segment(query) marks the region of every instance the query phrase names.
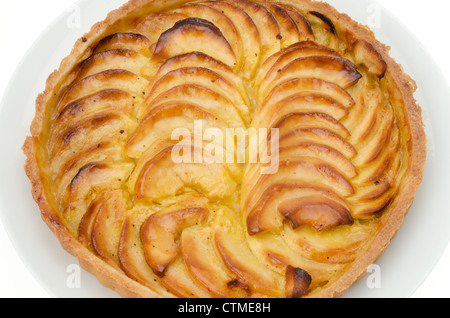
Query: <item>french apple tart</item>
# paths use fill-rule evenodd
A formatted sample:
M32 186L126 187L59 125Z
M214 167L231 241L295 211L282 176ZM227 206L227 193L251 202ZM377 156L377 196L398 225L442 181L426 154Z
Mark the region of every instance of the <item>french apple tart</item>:
M327 4L310 0L249 1L245 0L193 1L185 0L132 0L110 14L80 39L55 72L49 76L45 90L37 99L35 117L23 148L27 158L25 170L32 184L32 194L40 208L43 219L67 251L79 259L81 266L122 297L245 298L339 297L366 274L368 267L380 257L399 229L421 183L426 154L426 143L420 109L413 96L417 85L389 54L389 47L376 40L373 32Z

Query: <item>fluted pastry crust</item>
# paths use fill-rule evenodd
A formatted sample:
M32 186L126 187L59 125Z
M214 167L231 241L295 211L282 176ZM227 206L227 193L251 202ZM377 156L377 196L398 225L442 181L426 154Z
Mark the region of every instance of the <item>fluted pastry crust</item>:
M37 99L35 116L24 149L27 159L25 169L44 220L68 252L78 257L82 266L97 277L101 283L127 297L338 297L365 274L366 270L384 251L400 227L421 182L426 154L425 139L420 110L414 99L415 83L388 54L389 48L378 42L371 31L325 3L307 0L269 1L226 0L220 1L179 1L133 0L113 12L76 43L71 53L48 79L46 89ZM208 126L224 131L228 128L279 128L279 167L275 174L261 174L264 163L174 163L170 155L176 144L169 136L175 128L193 129L193 120L201 120ZM193 155L207 156L205 149L194 143L191 148Z

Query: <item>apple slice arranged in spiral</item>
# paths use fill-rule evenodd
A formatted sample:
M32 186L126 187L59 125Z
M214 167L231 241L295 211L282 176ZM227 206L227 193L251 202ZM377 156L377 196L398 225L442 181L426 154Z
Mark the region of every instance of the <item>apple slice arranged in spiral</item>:
M135 196L137 200L144 200L157 201L166 197L175 195L184 189L189 188L212 199L223 199L233 195L237 188L237 184L233 177L232 172L228 169L227 165L216 163L210 158L205 159L203 163L177 163L173 161L172 154L174 147L168 147L150 160L142 165L142 170L133 172L137 175L135 187ZM207 156L208 154L197 148L192 145L191 150L193 156L200 155ZM214 162L209 164L205 162Z
M128 156L137 158L156 142L161 139L165 139L174 137L179 138L172 135L178 129L187 132L192 135L199 133L205 134L208 128L219 129L225 137L227 125L222 119L202 108L192 105L180 103L160 104L152 110L141 122L135 131L128 140L125 150ZM195 122L201 122L202 132L195 132Z
M306 41L314 41L315 37L311 27L311 25L307 19L298 11L292 7L285 5L281 4L281 6L290 16L295 22L300 33L300 37L299 42Z
M274 88L267 96L261 105L261 109L268 107L275 107L276 104L290 97L301 93L306 94L304 93L315 94L325 96L333 99L345 107L349 108L356 104L351 95L338 85L320 79L312 78L296 78L282 83Z
M285 116L292 113L323 113L337 120L339 120L348 115L349 110L337 101L329 97L323 95L306 93L298 93L298 94L290 96L276 103L270 101L271 107L264 107L255 117L253 124L256 127L273 127L277 121L281 120Z
M369 73L374 75L381 79L383 78L387 70L387 65L386 63L380 54L371 44L363 40L359 40L354 44L353 49L357 63L363 64L367 68Z
M202 52L220 61L233 68L237 65L236 57L231 46L225 38L220 30L212 23L206 20L198 18L188 18L177 22L171 29L164 32L160 37L156 45L152 59L154 62L163 61L178 55L198 51Z
M115 69L120 69L127 70L138 75L143 76L142 68L148 62L148 58L141 54L135 51L127 49L115 49L94 54L82 62L74 72L76 73L76 81L80 80L91 75L105 71Z
M266 61L262 66L255 81L257 85L263 82L270 82L274 80L279 72L288 64L296 59L309 57L316 56L328 56L333 57L340 58L340 55L336 52L325 47L320 46L314 43L308 42L298 42L283 50L275 54L268 59Z
M343 88L347 88L352 85L361 78L361 74L357 70L354 64L347 60L342 58L331 56L311 56L295 59L282 68L278 70L273 78L269 77L264 79L261 84L259 90L261 96L271 88L274 87L287 80L295 78L316 78L331 82Z
M277 22L279 27L280 33L280 38L282 47L286 47L294 43L299 42L301 38L301 34L295 22L292 18L283 7L271 2L265 1L261 3L273 16Z
M216 9L224 14L232 21L236 28L242 41L243 52L241 72L244 78L248 80L253 77L259 64L261 53L260 35L254 22L246 12L239 8L226 2L217 2L211 1L204 4Z
M257 28L258 29L261 46L261 52L260 63L264 62L267 58L281 49L281 39L280 30L277 22L273 15L265 8L261 5L257 3L245 0L233 0L228 2L241 9L247 13L253 21Z
M228 16L213 7L202 4L188 4L173 11L173 13L180 13L192 18L200 19L208 21L218 28L223 36L229 44L233 52L236 59L236 69L240 69L242 67L243 51L243 44L239 36L239 34L235 26ZM233 66L235 65L227 64Z
M104 52L111 50L122 49L126 49L134 51L139 53L145 56L150 56L150 49L151 43L148 38L141 34L128 32L126 33L116 33L108 36L99 41L92 49L93 54Z
M108 70L86 77L70 86L59 102L55 111L56 115L67 105L71 103L104 90L113 89L119 89L128 92L137 98L142 98L145 94L145 89L149 83L146 79L126 70L118 70L114 69L112 70Z
M237 89L224 78L217 73L208 69L200 67L187 67L181 68L172 71L163 76L152 88L146 101L149 102L176 86L190 84L198 85L214 91L222 95L230 100L240 112L244 118L248 118L249 109L242 96ZM147 109L144 104L144 109Z
M315 188L302 185L289 184L287 181L285 184L276 183L266 189L257 203L251 209L247 217L247 226L249 234L253 235L264 232L282 228L284 218L288 219L294 228L304 225L309 225L319 232L328 230L336 227L340 225L352 224L353 220L349 213L349 209L345 202L337 195L327 189Z
M78 231L78 237L81 242L90 248L101 258L113 267L118 268L120 267L117 251L121 232L127 209L125 200L121 190L107 191L103 192L94 199L82 219Z
M204 207L207 202L207 198L195 198L188 204L179 204L163 210L151 215L144 223L141 228L141 238L147 262L157 276L163 277L167 268L175 258L179 255L180 251L179 241L182 231L186 228L204 223L207 219L209 211Z

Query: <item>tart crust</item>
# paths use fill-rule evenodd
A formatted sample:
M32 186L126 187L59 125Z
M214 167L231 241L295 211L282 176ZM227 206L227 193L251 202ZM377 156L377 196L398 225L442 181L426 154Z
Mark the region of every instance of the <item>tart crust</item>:
M26 139L23 150L27 158L24 170L32 183L32 194L40 209L42 218L58 239L65 250L79 259L81 267L96 276L104 286L115 291L122 297L175 297L171 292L155 292L135 281L106 263L90 251L73 236L64 224L46 187L39 163L39 140L44 133L43 128L46 121L47 108L55 97L54 95L65 81L67 75L77 62L86 58L86 53L93 44L100 40L106 30L124 17L142 12L142 8L148 11L171 7L177 7L188 1L131 0L120 8L111 12L104 21L94 25L91 30L76 42L70 55L63 60L59 68L50 75L47 81L45 91L36 98L36 114L31 126L31 136ZM376 40L374 34L369 28L355 22L347 15L339 12L326 3L307 0L280 1L280 3L304 6L311 11L320 12L334 21L338 21L340 30L346 30L356 38L364 40L372 45L386 63L392 80L397 84L400 98L404 101L405 124L410 128L410 138L408 145L410 159L409 166L395 200L391 203L388 214L381 216L382 228L368 246L367 250L348 266L340 277L317 292L311 294L310 297L338 297L344 294L352 285L366 274L368 267L382 255L399 229L413 201L422 179L426 157L426 141L420 109L413 95L416 88L415 82L404 72L402 68L389 54L390 48Z

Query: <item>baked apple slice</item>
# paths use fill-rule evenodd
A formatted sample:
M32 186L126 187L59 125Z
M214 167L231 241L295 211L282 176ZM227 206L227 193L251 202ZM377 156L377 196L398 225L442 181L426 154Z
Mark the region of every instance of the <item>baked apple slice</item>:
M352 85L361 78L361 74L357 70L354 64L348 60L331 56L311 56L309 57L299 58L294 60L278 71L274 79L268 78L263 80L260 86L259 91L260 95L287 80L295 78L316 78L331 82L343 88L347 88Z
M188 204L184 203L178 204L173 207L159 211L148 218L144 223L141 228L140 234L147 262L157 276L163 277L167 268L171 263L180 253L180 249L179 242L181 234L185 228L204 223L207 219L209 211L204 207L207 202L206 198L193 198Z
M260 63L264 62L267 58L281 49L281 36L279 27L277 22L273 15L265 8L261 5L247 0L233 0L228 2L241 9L247 13L253 21L257 28L258 29L261 46L261 52Z
M177 9L172 12L175 13L180 13L185 15L191 18L199 18L210 22L219 29L223 36L231 47L236 59L237 64L236 66L236 70L240 70L242 66L243 54L243 45L238 32L235 26L229 17L221 11L209 6L202 4L188 4Z
M370 74L374 75L381 79L383 78L387 70L387 64L379 53L371 44L363 40L359 40L354 44L353 49L356 61L361 64L365 66Z
M74 71L76 74L76 82L86 77L109 70L116 69L121 69L129 71L140 76L146 77L143 71L143 65L147 64L148 58L141 54L135 51L127 49L116 49L110 50L104 52L96 53L92 55L81 63L78 68Z
M161 104L154 108L140 123L127 142L125 150L127 155L136 159L156 142L161 139L173 138L180 138L174 134L178 128L181 132L185 132L191 135L198 134L205 135L207 128L218 129L223 133L222 136L225 136L227 126L226 123L215 115L210 113L206 110L193 105L185 104L169 103L171 104ZM201 122L201 131L196 131L196 122Z
M248 113L249 109L242 96L236 88L220 75L215 72L205 68L199 67L187 67L185 68L180 68L170 72L163 76L152 88L147 98L147 102L152 100L176 86L188 84L192 84L202 86L218 93L229 99L244 116Z
M65 106L73 102L94 94L101 91L111 89L120 89L129 93L136 97L144 95L145 89L148 84L146 79L126 70L108 70L89 76L71 85L69 89L65 93L59 102L55 111L55 113L59 113Z
M237 60L234 52L230 44L225 38L220 30L212 23L206 20L198 18L189 18L176 22L172 28L162 33L156 45L152 59L155 62L166 60L175 56L191 52L200 51L220 61L233 68L237 66Z
M299 30L295 22L287 12L280 6L274 3L265 1L259 3L262 5L273 15L277 22L279 27L282 47L286 47L292 44L300 41L301 35Z
M207 159L202 163L175 163L172 157L173 146L163 150L155 157L143 165L142 170L133 172L138 175L135 187L135 198L138 200L147 200L156 202L159 200L169 196L173 196L189 190L202 194L212 199L218 200L226 198L233 195L237 188L237 184L227 165L216 163L209 164ZM192 147L192 153L194 156L199 155L208 155L198 148Z
M108 51L110 50L123 49L131 50L139 53L145 56L149 57L151 53L150 49L151 43L148 38L141 34L128 32L122 33L119 32L108 36L99 41L92 49L92 53L95 54Z
M320 95L334 99L345 107L349 108L355 105L355 101L349 93L338 85L316 78L294 78L296 79L289 80L278 85L270 92L261 104L260 109L267 107L274 107L274 105L290 97L300 93L306 93Z
M254 22L246 12L239 8L226 2L220 1L209 1L204 4L214 8L226 15L234 24L242 42L243 49L242 66L240 71L245 79L250 80L255 73L259 63L261 52L260 34Z

